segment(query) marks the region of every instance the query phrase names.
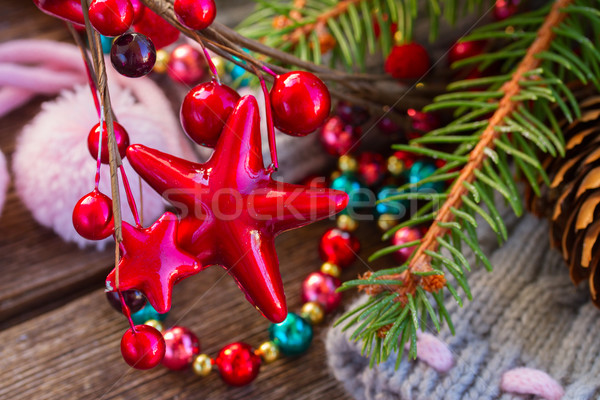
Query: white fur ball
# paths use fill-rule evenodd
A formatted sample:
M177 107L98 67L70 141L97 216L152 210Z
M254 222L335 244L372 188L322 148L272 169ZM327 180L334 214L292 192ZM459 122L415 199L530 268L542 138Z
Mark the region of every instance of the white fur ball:
M18 139L13 159L13 168L17 193L40 225L51 228L66 241L76 243L81 247L92 244L102 249L112 238L101 241L90 241L78 236L72 224L73 207L82 196L93 190L97 162L90 155L87 145L87 137L90 130L99 121L88 87L78 86L72 91L65 91L56 99L43 104L42 110L23 130ZM182 136L166 100L155 84L148 80L140 83L145 89L125 88L117 83L119 79L112 79L110 89L113 109L119 122L128 131L131 143L138 143L180 156L188 152L182 149L183 142L175 139L176 135ZM158 194L144 183L143 188L143 226L148 226L158 218L164 210L164 202ZM139 212L140 208L139 178L125 158L124 165ZM102 164L100 190L111 198L110 179L110 167ZM126 196L121 183L120 195L122 214L125 221L133 224L133 218L128 206Z

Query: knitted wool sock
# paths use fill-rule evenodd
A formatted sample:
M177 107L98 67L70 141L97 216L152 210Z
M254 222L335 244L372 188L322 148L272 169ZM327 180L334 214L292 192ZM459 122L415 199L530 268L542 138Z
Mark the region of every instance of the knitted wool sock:
M404 359L398 370L394 370L394 357L372 369L368 369L368 361L360 355L360 344L349 341L350 332L341 332L341 327L331 328L327 335L326 343L330 366L336 378L343 382L347 390L358 399L504 399L523 398L507 391L542 396L548 399L598 399L600 395L600 341L596 333L600 328L600 313L587 300L586 293L573 287L568 277L568 272L558 254L549 249L546 224L529 215L521 220L505 246L492 254L491 261L495 271L490 273L477 268L469 278L474 299L460 308L452 301L447 302L456 330L456 335L452 335L447 326L437 335L439 345L450 350L454 359L454 365L446 371L435 371L435 363ZM491 233L480 232L486 248ZM362 297L352 307L362 303L366 298Z

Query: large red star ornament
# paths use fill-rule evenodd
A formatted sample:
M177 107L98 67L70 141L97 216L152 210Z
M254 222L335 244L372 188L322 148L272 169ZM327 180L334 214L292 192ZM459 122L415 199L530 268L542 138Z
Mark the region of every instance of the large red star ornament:
M240 99L228 120L211 158L204 164L195 163L140 145L129 146L127 158L137 173L178 210L181 219L177 239L181 247L196 257L205 266L222 265L236 281L250 302L270 320L277 323L285 320L287 309L273 238L284 231L297 228L334 214L344 209L348 201L348 195L342 191L289 184L273 180L270 173L264 166L261 148L260 119L256 99L250 95Z
M152 306L160 313L165 313L170 309L172 288L176 282L200 271L201 267L196 258L181 249L176 242L178 219L174 213L166 212L151 226L145 229L134 227L124 221L122 225L123 240L121 244L122 256L117 267L119 271L119 290L138 289L145 293ZM116 290L116 268L106 278L106 290L111 291Z

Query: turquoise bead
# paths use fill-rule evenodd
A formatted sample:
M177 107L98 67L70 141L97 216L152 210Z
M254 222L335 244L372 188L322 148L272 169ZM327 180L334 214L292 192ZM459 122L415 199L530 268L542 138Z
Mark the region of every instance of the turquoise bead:
M408 179L410 183L417 183L423 179L427 178L436 172L437 168L432 162L428 161L421 160L415 162L411 167L408 172ZM424 189L431 189L439 193L444 191L445 186L445 182L431 182L418 185L417 190L420 191Z
M237 83L238 87L243 87L249 85L251 81L250 77L243 78L238 81L239 78L246 73L246 69L236 64L230 62L230 69L229 73L232 80ZM244 64L247 63L236 56L233 56L233 60L240 61ZM248 54L250 54L249 50L244 48L243 51Z
M376 204L376 214L380 215L384 214L388 214L404 216L405 215L409 205L408 201L404 200L395 200L391 201ZM397 187L392 185L388 185L383 187L377 194L377 200L384 200L389 197L399 194Z
M102 35L100 35L101 42L102 48L104 54L109 54L111 50L112 45L114 38L115 37L110 37Z
M149 302L143 307L143 308L136 312L131 314L132 319L135 325L143 324L147 321L152 319L162 321L167 317L168 313L161 314L156 311Z
M308 349L312 341L313 335L313 328L307 321L297 314L293 313L289 313L283 322L276 324L271 324L269 331L270 339L278 346L282 353L288 356L293 356L302 354Z
M350 211L354 209L369 206L367 203L369 199L366 193L366 188L358 179L354 174L349 173L345 173L331 181L331 188L334 189L346 192L350 198L346 210Z

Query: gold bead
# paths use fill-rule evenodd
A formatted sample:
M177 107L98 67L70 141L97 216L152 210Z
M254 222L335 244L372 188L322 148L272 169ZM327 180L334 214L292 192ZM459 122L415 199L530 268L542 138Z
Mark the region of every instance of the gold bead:
M161 332L165 329L164 328L163 324L159 321L158 320L150 319L143 324L146 325L153 327L160 332Z
M162 49L156 52L156 59L155 64L153 68L153 71L160 74L164 74L167 70L167 66L170 58L170 55L166 50Z
M316 325L322 322L324 318L324 312L323 308L319 303L315 302L306 302L302 307L301 312L301 316L309 321L312 325Z
M224 76L225 72L226 72L225 65L223 58L214 56L212 56L211 59L214 65L219 76Z
M382 214L378 219L377 224L378 222L378 227L383 231L387 231L396 225L398 221L398 217L394 215L390 214Z
M390 156L388 159L387 164L387 168L390 173L395 176L399 175L405 171L405 166L404 162L395 156Z
M357 170L358 166L357 159L350 155L343 155L339 157L338 161L338 165L339 169L343 172L353 172Z
M322 273L338 278L339 278L341 274L341 270L338 266L334 264L329 262L326 262L322 264L321 269L320 269Z
M337 171L332 172L330 176L331 181L335 180L336 179L342 175L341 172L336 170Z
M337 221L337 225L339 229L346 231L351 232L355 231L358 227L358 222L353 219L349 216L345 214L342 214L338 216Z
M204 354L200 354L194 358L194 362L193 360L192 368L195 374L199 376L204 377L208 376L212 372L213 361L208 355Z
M394 34L394 41L396 45L401 45L405 42L404 41L403 35L401 31L396 31Z
M280 351L278 346L272 341L268 341L263 343L256 349L255 354L261 357L266 363L270 363L278 359L280 355Z

